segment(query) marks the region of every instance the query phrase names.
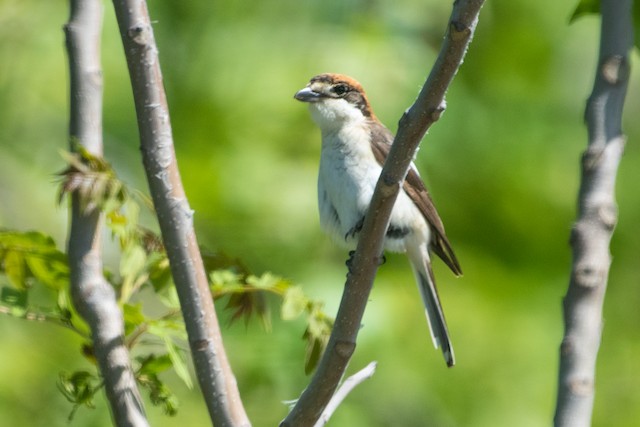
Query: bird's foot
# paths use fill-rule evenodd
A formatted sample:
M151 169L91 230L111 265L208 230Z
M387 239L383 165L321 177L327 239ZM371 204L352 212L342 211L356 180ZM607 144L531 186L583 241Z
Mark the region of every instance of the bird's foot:
M362 216L358 222L345 234L345 240L347 240L350 238L354 238L362 229L364 222L364 216Z
M348 259L345 261L345 265L349 268L349 271L351 271L352 264L355 253L355 250L351 250L348 255L349 255ZM386 263L386 257L383 253L377 258L378 264L378 266L382 265Z
M348 254L349 256L345 263L345 265L349 268L349 272L351 270L352 260L353 262L353 257L355 253L355 250L351 250Z

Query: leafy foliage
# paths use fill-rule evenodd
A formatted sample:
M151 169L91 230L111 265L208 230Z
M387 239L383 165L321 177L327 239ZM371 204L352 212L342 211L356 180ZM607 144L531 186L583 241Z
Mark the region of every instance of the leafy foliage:
M0 280L0 313L6 314L31 320L50 321L67 327L86 337L88 333L88 329L86 325L76 313L70 302L68 287L69 277L69 270L66 255L57 249L52 238L35 231L19 232L8 230L0 230L0 270L4 275L5 281ZM51 306L44 308L33 305L29 302L30 290L39 285L50 292L52 302Z
M176 415L179 403L166 385L159 379L158 374L164 371L171 369L175 364L169 354L158 356L151 354L144 357L137 358L140 367L137 373L137 378L140 385L148 389L151 401L154 405L162 407L165 413L170 416Z
M58 174L63 177L57 201L61 202L66 194L73 193L79 196L81 209L88 213L98 209L108 212L115 211L128 198L123 183L116 176L115 172L107 161L90 153L83 147L76 143L74 147L74 153L60 152L70 166Z
M246 323L255 312L264 328L269 330L271 326L269 310L266 301L266 294L277 295L282 301L280 315L283 320L294 320L304 314L306 317L307 327L303 335L306 342L305 373L309 374L315 369L320 357L326 346L333 326L333 319L324 313L322 303L308 298L300 287L282 278L269 273L258 276L250 274L239 274L229 270L215 270L210 273L211 289L215 299L230 295L226 308L233 311L232 319L244 317Z
M136 379L141 386L146 389L153 404L161 407L166 415L176 415L179 405L176 397L160 377L162 373L172 370L190 389L193 384L183 349L187 338L167 256L159 236L139 224L140 205L119 179L109 164L78 147L77 154L63 153L70 166L63 172L58 199L62 201L65 195L73 194L80 198L80 206L86 213L99 209L105 214L107 226L120 248L120 260L117 273L106 270L104 275L117 291L125 326L125 343L130 348L136 347L142 354L135 359ZM85 342L81 350L86 359L95 366L95 358L88 327L70 304L69 289L69 270L66 255L57 248L52 238L35 231L23 232L2 229L0 233L0 313L31 320L49 321L65 326L81 335ZM240 261L222 254L203 252L203 259L211 282L210 286L214 299L227 298L226 309L230 311L232 322L241 318L247 323L255 315L265 330L271 330L271 317L267 296L273 294L282 300L281 318L293 320L306 313L308 326L304 334L307 344L306 373L311 372L326 344L333 321L322 312L322 304L308 299L299 287L281 277L269 273L254 275ZM80 371L60 373L58 388L73 405L69 418L73 418L79 406L94 408L93 399L103 385L97 372ZM145 287L153 290L163 310L160 315L148 316L142 304L132 300ZM49 290L49 307L34 306L29 302L31 291L39 287ZM160 355L149 351L150 347L159 345L164 349ZM149 201L138 194L138 199L150 206Z
M58 387L61 392L69 402L73 403L73 408L68 418L71 422L76 411L82 406L94 408L93 398L97 392L101 389L102 385L98 377L94 374L87 371L77 371L71 374L62 371L59 376Z

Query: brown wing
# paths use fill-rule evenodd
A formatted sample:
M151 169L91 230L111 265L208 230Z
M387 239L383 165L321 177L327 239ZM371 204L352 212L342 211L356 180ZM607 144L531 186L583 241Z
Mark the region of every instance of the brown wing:
M412 166L409 170L402 188L419 209L427 221L431 228L433 236L430 247L449 267L456 275L461 275L462 271L458 260L447 238L442 221L439 216L429 193L421 179L416 169ZM380 123L372 122L371 141L373 154L380 165L383 165L389 153L393 139L392 133Z

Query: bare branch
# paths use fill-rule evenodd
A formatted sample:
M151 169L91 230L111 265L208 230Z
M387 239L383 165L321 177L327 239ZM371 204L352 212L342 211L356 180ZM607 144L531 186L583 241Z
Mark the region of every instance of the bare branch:
M137 115L143 159L146 174L181 305L196 373L213 423L217 426L250 426L249 422L241 401L234 376L226 355L205 271L193 227L193 212L188 203L181 181L174 149L168 106L163 85L157 49L145 0L113 0L130 74Z
M609 245L617 219L617 208L615 200L615 183L618 166L623 153L625 140L621 128L622 112L630 74L629 53L632 47L633 29L631 17L632 0L601 0L602 21L599 60L593 91L587 103L586 118L589 134L589 144L582 158L582 177L578 200L578 217L571 234L571 245L573 249L573 262L568 291L563 301L565 332L560 349L560 364L557 402L554 424L558 427L586 427L591 425L595 386L595 369L602 328L602 310L611 260Z
M351 391L357 386L374 375L377 364L378 363L374 361L369 363L366 367L362 369L348 378L343 383L333 396L314 427L321 427L325 425L338 407Z
M121 311L117 303L114 290L102 275L101 242L100 238L103 216L98 209L88 213L81 209L80 195L76 193L72 194L71 219L68 246L71 292L75 306L91 328L94 350L103 379L115 425L143 427L148 425L130 361L128 350L124 344L124 323ZM70 122L69 131L72 151L77 142L94 155L102 156L102 76L100 62L100 36L102 25L102 3L98 0L70 0L70 18L65 27L70 76Z
M377 184L352 263L331 337L316 373L293 409L280 425L284 427L310 426L314 424L333 395L355 349L357 335L376 272L379 258L382 252L384 235L387 230L391 211L420 141L430 126L439 118L445 107L445 93L463 59L477 23L479 12L484 0L458 0L454 4L447 31L441 50L434 66L416 101L400 120L398 132Z

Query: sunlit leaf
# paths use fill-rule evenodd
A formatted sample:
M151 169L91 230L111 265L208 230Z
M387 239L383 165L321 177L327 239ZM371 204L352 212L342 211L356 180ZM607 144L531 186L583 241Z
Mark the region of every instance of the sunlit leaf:
M145 266L146 258L146 254L142 247L135 245L131 245L123 251L120 262L120 275L126 280L131 280L137 276Z
M242 279L243 275L237 273L231 270L215 270L210 273L210 280L213 285L218 287L232 284L239 284Z
M145 323L146 319L142 311L142 304L139 303L134 305L130 304L123 304L123 314L125 325L125 334L127 335L144 323Z
M139 373L144 375L151 374L157 374L165 371L169 369L173 366L172 358L168 354L164 354L159 356L152 354L142 357L138 357L137 359L140 364Z
M247 284L249 284L258 288L271 288L278 284L283 279L268 272L261 276L249 275L246 279Z
M25 288L33 284L33 279L55 290L60 290L68 284L69 271L65 255L57 249L52 238L41 233L32 231L23 232L4 230L0 232L0 266L7 276L11 284L17 287Z
M36 255L30 255L25 257L26 263L35 279L39 282L53 290L60 290L67 286L69 282L69 268L66 259L62 253L56 251L49 253L45 256L40 254Z
M308 300L300 286L293 286L288 288L284 295L281 307L281 316L283 320L293 320L300 316L305 310L308 304Z
M11 284L17 288L22 289L27 288L26 279L26 267L23 253L13 250L5 251L4 264L4 271Z

